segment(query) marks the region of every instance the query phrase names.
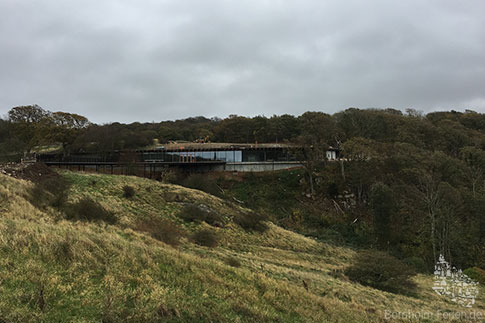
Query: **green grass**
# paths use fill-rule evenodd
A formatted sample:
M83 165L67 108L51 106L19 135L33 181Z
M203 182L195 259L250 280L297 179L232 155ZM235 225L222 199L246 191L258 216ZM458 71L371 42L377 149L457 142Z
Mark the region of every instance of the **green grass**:
M418 275L415 280L419 288L415 297L391 294L357 284L335 274L351 264L356 253L353 249L327 244L284 229L271 223L265 232L247 232L230 220L243 208L200 191L134 177L61 172L70 183L67 205L88 196L120 219L116 224L68 221L61 210L50 207L41 210L32 205L28 194L31 183L0 175L0 322L157 322L161 321L186 322L375 322L383 319L385 310L398 311L465 311L459 307L438 297L431 289L432 276ZM173 221L186 235L176 249L136 229L140 220L155 218ZM187 223L178 217L178 213L188 203L202 204L225 218L227 222L223 228L214 228L205 223ZM187 237L202 229L213 229L219 237L219 246L212 248L197 245ZM130 200L123 197L124 185L134 186L135 194ZM474 310L485 310L483 292ZM229 258L238 259L239 268L226 263Z

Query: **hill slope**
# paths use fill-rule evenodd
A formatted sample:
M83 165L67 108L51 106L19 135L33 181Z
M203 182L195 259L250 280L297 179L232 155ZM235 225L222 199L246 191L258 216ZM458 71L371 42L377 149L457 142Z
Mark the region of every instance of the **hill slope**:
M326 244L283 229L268 222L266 232L248 232L233 222L233 216L249 212L236 205L199 191L134 177L85 174L62 172L61 176L69 182L66 205L74 205L87 196L110 212L118 221L113 223L66 220L62 209L35 204L35 188L32 182L0 175L0 321L12 322L41 321L107 322L122 321L165 321L306 322L310 321L371 322L383 320L385 311L464 311L461 307L440 298L431 291L432 276L416 276L418 296L413 297L391 294L350 282L341 273L342 269L351 264L355 251L347 248ZM179 215L182 208L188 204L219 214L222 224L211 226L206 223L184 222ZM181 237L180 244L175 247L154 238L154 230L160 223L171 226ZM219 245L213 249L193 243L193 233L205 228L212 230L219 238ZM123 188L127 184L134 188L134 197L123 197ZM485 309L482 297L474 309Z

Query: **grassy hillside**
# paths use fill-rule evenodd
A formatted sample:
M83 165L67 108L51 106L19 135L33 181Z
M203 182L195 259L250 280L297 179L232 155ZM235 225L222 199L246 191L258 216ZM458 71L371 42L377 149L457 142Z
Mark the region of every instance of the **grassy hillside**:
M270 223L264 232L249 232L233 222L235 216L250 213L245 208L199 191L134 177L85 174L62 172L62 176L70 185L62 208L37 203L34 183L0 174L0 321L11 322L93 322L221 321L242 322L374 322L383 320L385 311L464 311L461 307L440 298L431 290L432 276L417 275L415 279L419 289L414 297L392 294L350 282L341 272L352 263L357 251L317 241L283 229ZM66 212L85 198L89 198L115 218L117 222L67 220ZM217 225L183 221L179 212L188 205L194 205L219 215ZM216 247L207 247L195 244L193 234L207 228L220 240ZM167 244L163 235L157 235L157 227L167 235L166 227L176 231L178 243ZM122 188L127 185L134 187L134 197L124 197ZM485 310L483 293L474 309Z

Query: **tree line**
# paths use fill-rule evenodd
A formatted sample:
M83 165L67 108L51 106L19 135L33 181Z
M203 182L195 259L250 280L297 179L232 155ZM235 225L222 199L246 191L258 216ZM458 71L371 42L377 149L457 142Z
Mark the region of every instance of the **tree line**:
M458 158L463 147L481 147L485 145L483 134L485 127L485 115L471 111L463 113L454 111L446 112L433 112L425 115L414 110L408 110L404 113L396 109L373 110L364 110L352 108L331 115L321 112L306 112L299 116L283 115L247 117L232 115L224 119L217 118L193 117L181 120L146 123L135 122L130 124L111 123L99 125L89 122L87 118L76 114L64 112L51 112L36 105L13 107L5 118L0 118L0 138L1 152L16 151L29 151L38 146L58 144L66 152L119 150L142 148L153 144L155 139L161 144L171 141L202 141L242 143L306 142L321 143L337 147L353 138L361 138L383 143L406 143L425 150L440 151ZM347 148L352 149L350 143Z
M154 140L161 144L171 141L202 141L244 143L290 142L297 143L306 148L300 151L307 175L305 181L314 201L337 199L341 195L352 194L356 206L349 208L342 219L346 224L345 230L353 230L379 248L389 250L402 257L416 256L429 265L435 261L439 254L444 254L448 260L466 267L477 265L485 269L485 114L469 111L461 112L453 111L425 113L414 110L401 111L393 109L367 110L352 108L331 115L320 112L306 112L299 116L285 115L246 117L234 115L222 119L199 117L153 123L136 123L127 124L113 123L100 125L91 123L83 116L62 112L51 112L35 105L12 108L5 118L0 119L0 156L16 156L44 145L55 145L66 154L76 152L101 151L143 148L154 144ZM329 145L339 148L346 162L329 163L319 158Z

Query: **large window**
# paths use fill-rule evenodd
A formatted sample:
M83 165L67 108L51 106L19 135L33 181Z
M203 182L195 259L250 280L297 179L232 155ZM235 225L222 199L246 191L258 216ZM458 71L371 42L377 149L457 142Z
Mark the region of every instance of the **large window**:
M238 150L234 150L236 151L226 151L226 161L229 162L242 162L242 151Z
M143 152L143 160L146 161L175 162L213 161L238 162L242 162L242 151L238 150L233 150L229 151L191 151L169 152Z
M261 162L265 160L264 151L254 150L246 150L248 151L243 151L242 161L245 162Z

